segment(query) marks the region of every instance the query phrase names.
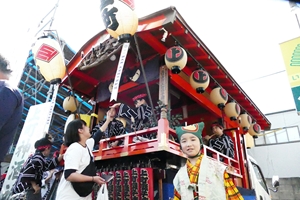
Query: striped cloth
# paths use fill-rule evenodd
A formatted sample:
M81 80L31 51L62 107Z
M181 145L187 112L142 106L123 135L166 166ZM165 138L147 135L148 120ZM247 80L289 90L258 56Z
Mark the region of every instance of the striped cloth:
M114 119L109 123L109 124L106 130L104 130L104 134L101 139L109 138L115 136L122 135L126 133L125 129L122 122L118 120ZM105 123L106 119L103 119L93 128L92 133L93 134L99 130L101 126Z
M209 141L209 145L208 146L221 153L222 153L227 156L233 158L235 157L234 150L234 144L230 136L229 136L224 133L223 134L223 135L214 139L210 139Z
M236 187L231 179L228 174L229 173L224 172L224 185L226 193L226 200L243 200L243 198ZM191 165L193 164L188 160L187 161L187 165L188 175L190 178L190 182L196 184L197 184L198 180L198 178L201 162L203 155L201 155L198 160L197 160L195 165ZM172 200L181 200L181 197L177 190L175 188L174 193L174 199ZM194 192L194 196L195 200L198 200L198 194L195 190Z
M58 166L58 157L50 159L47 159L42 153L37 151L35 154L30 156L25 162L21 169L17 179L13 186L12 190L13 194L19 193L31 188L32 188L31 184L31 180L32 181L36 182L41 188L42 184L43 172L46 171L53 169L57 166Z
M98 150L99 148L99 141L102 139L108 138L120 135L126 134L126 132L122 122L116 119L114 119L110 122L109 122L108 126L104 132L101 132L101 129L100 129L102 126L106 121L106 119L102 119L92 130L92 134L95 141L94 150ZM96 134L99 129L102 135L99 136ZM118 144L116 145L121 145L123 142L123 140L119 140ZM109 146L111 143L110 141Z
M150 106L144 104L136 108L131 108L127 105L123 104L121 104L119 108L118 116L121 117L127 118L127 119L131 120L131 117L133 117L135 121L134 127L132 127L132 131L137 130L135 131L141 130L145 127L144 126L149 120L152 114L152 111Z

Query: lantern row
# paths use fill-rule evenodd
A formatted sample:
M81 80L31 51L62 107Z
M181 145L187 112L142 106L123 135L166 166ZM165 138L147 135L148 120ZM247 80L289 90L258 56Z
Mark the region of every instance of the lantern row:
M121 43L129 41L130 39L135 33L138 27L138 19L136 14L134 11L134 1L118 0L112 1L100 0L100 10L104 25L105 25L106 29L111 36L118 39ZM60 47L60 45L57 39L52 37L47 36L40 37L33 48L33 52L37 66L46 80L53 84L59 84L66 73L66 70L63 53ZM211 91L210 96L211 101L221 109L224 110L225 114L232 120L238 120L240 126L244 130L248 130L251 135L259 134L260 130L260 126L256 123L252 123L252 118L246 113L240 113L240 106L233 101L226 104L228 100L228 94L222 87L216 87ZM187 53L181 46L175 46L168 49L165 54L165 62L167 66L174 74L178 74L185 66L187 62ZM191 86L199 93L203 93L208 86L210 80L209 75L205 70L198 69L191 74L190 81ZM77 101L74 95L66 98L63 104L64 109L73 112L77 110Z
M210 101L220 109L225 112L225 115L233 121L239 120L238 121L239 126L246 132L248 131L250 135L254 136L260 133L261 129L260 125L255 122L252 122L252 118L245 112L241 112L240 106L233 100L227 103L228 99L228 94L225 89L219 86L215 86L210 93ZM182 47L178 46L173 46L166 51L165 56L165 63L169 70L174 74L179 74L184 67L186 66L187 62L187 53ZM190 85L195 89L197 93L204 93L205 89L209 86L210 81L210 77L208 73L202 69L198 69L193 71L190 77Z
M61 80L65 75L66 68L65 66L63 54L57 40L49 36L41 36L36 43L33 48L36 63L41 73L47 81L53 84L59 84ZM227 103L228 99L228 94L224 88L217 86L210 92L210 100L223 111L230 120L238 120L239 125L244 131L248 131L251 136L259 134L261 130L260 126L256 123L252 123L252 118L246 113L242 113L239 105L233 100ZM165 60L166 66L170 69L172 73L177 74L186 66L187 60L187 54L183 48L179 46L173 46L166 51L165 56ZM210 81L210 77L208 73L201 69L197 69L190 75L190 85L199 93L203 93L208 86ZM74 96L69 96L64 99L63 106L66 111L75 112L77 109L78 102Z

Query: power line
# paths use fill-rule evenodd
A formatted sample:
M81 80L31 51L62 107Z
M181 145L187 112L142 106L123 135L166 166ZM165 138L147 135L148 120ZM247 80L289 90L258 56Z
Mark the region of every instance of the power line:
M287 71L285 70L281 70L283 71L279 71L271 74L268 74L264 76L249 80L239 83L241 84L253 81L264 78L278 74Z

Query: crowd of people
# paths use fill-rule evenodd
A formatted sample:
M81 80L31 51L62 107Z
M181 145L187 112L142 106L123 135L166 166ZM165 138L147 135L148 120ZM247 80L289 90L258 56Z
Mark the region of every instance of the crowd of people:
M99 140L125 134L131 132L142 130L149 121L153 114L151 108L146 101L146 94L139 94L132 99L135 107L133 108L123 103L116 103L108 108L104 119L100 120L93 128L91 132L85 121L80 119L76 119L68 123L64 135L64 144L68 147L65 153L49 157L51 152L52 145L52 141L48 133L44 137L36 141L34 145L36 152L32 155L30 155L23 165L13 186L12 195L24 193L27 200L47 200L51 199L62 200L90 200L92 191L94 185L101 185L106 183L104 178L96 174L96 168L92 151L99 149ZM223 124L217 123L213 123L211 127L212 135L207 135L202 138L202 133L204 126L204 122L192 125L177 127L176 131L182 152L187 156L187 162L178 172L174 180L175 195L173 200L186 199L210 199L212 196L215 199L243 199L228 175L225 170L225 166L216 161L209 159L200 152L204 144L221 153L231 158L235 158L234 147L231 137L224 133L224 129ZM23 98L19 91L15 88L9 85L8 81L11 71L9 67L9 63L4 57L0 55L0 144L1 148L0 157L0 162L3 161L8 149L11 144L17 126L20 122L23 108ZM109 143L109 147L112 148L123 144L123 140L119 140ZM118 118L125 118L130 125L129 127L125 126ZM202 187L209 181L219 187ZM140 141L147 140L147 136L138 138ZM64 165L59 167L59 163L64 159ZM50 195L56 192L56 196Z

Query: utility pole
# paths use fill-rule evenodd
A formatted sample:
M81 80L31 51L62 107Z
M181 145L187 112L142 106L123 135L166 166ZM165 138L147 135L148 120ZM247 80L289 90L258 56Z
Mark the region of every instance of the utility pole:
M300 29L300 25L297 13L296 11L297 11L299 7L300 9L300 3L292 2L294 1L289 1L290 7L292 12L295 12L295 15L299 29Z

